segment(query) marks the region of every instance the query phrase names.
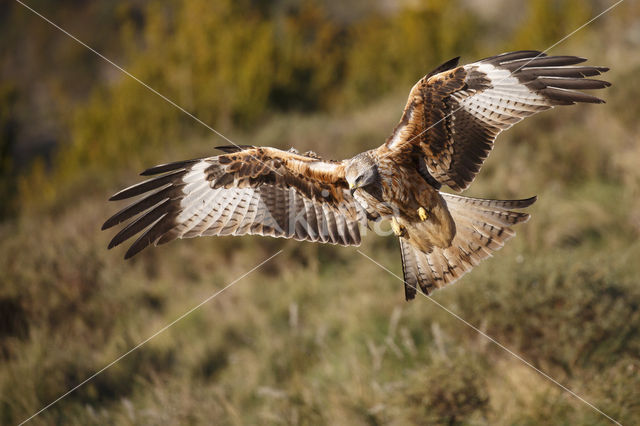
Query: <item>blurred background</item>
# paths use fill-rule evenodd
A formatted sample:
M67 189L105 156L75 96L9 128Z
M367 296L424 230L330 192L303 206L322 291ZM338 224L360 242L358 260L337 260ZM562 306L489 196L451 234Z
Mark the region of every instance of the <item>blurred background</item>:
M154 164L215 154L214 146L228 143L15 2L0 4L0 424L20 422L281 248L283 253L35 418L35 424L267 423L272 424L609 424L607 420L423 297L405 303L402 284L352 249L255 237L182 240L147 250L125 263L124 248L105 249L112 232L100 232L101 223L122 206L106 201L112 193L139 180L138 172ZM545 49L615 2L600 0L542 0L529 2L456 0L358 1L323 0L57 1L30 0L28 4L237 143L314 150L324 157L342 159L383 143L399 118L410 87L422 76L447 59L460 55L464 63L513 49ZM539 196L530 219L504 249L453 286L436 293L433 298L525 358L625 425L640 421L640 105L640 3L626 1L549 52L588 57L592 64L612 67L606 77L614 86L598 93L608 103L555 109L529 119L499 137L496 147L467 195L501 198ZM370 235L360 249L398 274L402 274L397 240Z

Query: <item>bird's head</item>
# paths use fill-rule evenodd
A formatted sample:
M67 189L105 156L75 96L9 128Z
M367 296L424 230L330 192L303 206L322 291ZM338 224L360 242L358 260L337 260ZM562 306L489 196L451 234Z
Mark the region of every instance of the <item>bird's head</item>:
M368 152L364 152L350 159L345 172L345 177L349 185L349 189L353 192L356 189L379 183L379 177L378 168L372 156Z

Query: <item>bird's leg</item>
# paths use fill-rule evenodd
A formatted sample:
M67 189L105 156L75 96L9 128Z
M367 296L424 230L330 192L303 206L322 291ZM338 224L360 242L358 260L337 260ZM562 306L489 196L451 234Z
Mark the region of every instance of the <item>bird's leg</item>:
M426 221L429 217L429 215L427 211L424 207L419 207L419 209L417 211L421 221Z
M395 235L400 237L405 235L406 231L406 229L397 221L395 217L391 217L391 226L393 231Z

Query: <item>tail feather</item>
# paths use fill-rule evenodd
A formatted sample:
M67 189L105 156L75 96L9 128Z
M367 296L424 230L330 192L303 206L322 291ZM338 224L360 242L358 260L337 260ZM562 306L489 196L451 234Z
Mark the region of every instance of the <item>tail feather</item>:
M405 295L406 300L410 300L414 298L418 287L421 281L418 259L417 260L416 251L404 238L400 238L400 242L401 256L403 268Z
M455 223L456 234L450 246L446 248L433 247L430 252L424 252L416 248L407 240L401 237L400 241L405 285L405 296L408 301L414 298L418 287L426 294L454 282L482 261L504 246L504 242L516 235L511 226L529 220L530 214L508 210L528 207L536 201L536 197L520 200L488 200L464 197L445 193L441 193Z

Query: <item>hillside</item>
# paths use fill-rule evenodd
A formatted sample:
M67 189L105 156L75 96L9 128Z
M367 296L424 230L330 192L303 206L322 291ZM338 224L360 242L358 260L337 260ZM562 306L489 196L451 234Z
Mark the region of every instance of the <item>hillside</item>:
M99 231L105 219L124 205L106 201L119 188L137 182L139 171L154 164L211 154L225 142L132 81L120 76L102 80L77 100L54 153L11 173L12 206L0 225L0 422L13 425L23 420L279 251L278 255L32 420L39 424L256 424L610 424L608 419L558 387L437 305L446 307L624 425L640 420L640 202L639 85L640 8L630 1L548 53L584 55L594 64L612 67L606 77L614 86L599 93L608 103L554 109L527 120L500 136L491 155L467 195L495 198L539 196L529 222L516 228L517 236L498 253L455 284L426 298L405 302L402 282L367 259L360 251L401 276L398 241L369 234L359 249L255 237L179 240L123 261L124 249L105 249L112 233ZM597 1L575 16L567 12L574 3L562 2L553 30L540 38L502 27L465 45L465 37L447 41L445 29L462 16L438 2L426 2L433 10L405 10L361 19L358 42L342 30L357 24L351 19L325 18L337 28L313 27L331 40L308 55L293 53L276 44L255 50L257 64L238 56L243 73L226 75L235 68L218 68L219 80L199 80L214 60L203 52L189 74L180 72L181 56L174 57L166 74L158 70L162 62L148 40L167 41L152 31L156 11L146 12L144 48L133 45L127 64L237 143L313 150L329 158L344 158L383 142L397 121L413 81L446 59L461 53L465 62L513 48L544 48L608 5ZM404 65L393 79L394 43L387 45L379 61L389 67L382 73L366 72L379 48L373 27L383 21L385 30L419 28L430 20L429 12L444 19L438 32L443 52L432 52L418 64ZM292 66L276 71L260 66L260 57L288 53ZM326 22L310 11L292 22L291 34L303 34L304 22ZM472 8L465 17L478 34L496 17L478 17ZM268 31L278 15L250 16L257 23L251 31ZM334 36L369 49L337 51ZM242 25L230 20L227 33L253 39L256 34L241 34ZM319 100L291 95L306 90L310 80ZM190 47L199 34L192 29L179 33ZM524 22L545 21L543 12L532 10ZM351 67L358 69L340 80L325 79ZM313 70L311 80L294 78L301 69ZM177 56L180 39L166 49ZM274 79L268 82L255 80L263 73ZM510 41L495 41L503 30ZM45 25L32 16L29 25ZM371 84L388 87L364 91ZM410 44L402 54L414 53Z

